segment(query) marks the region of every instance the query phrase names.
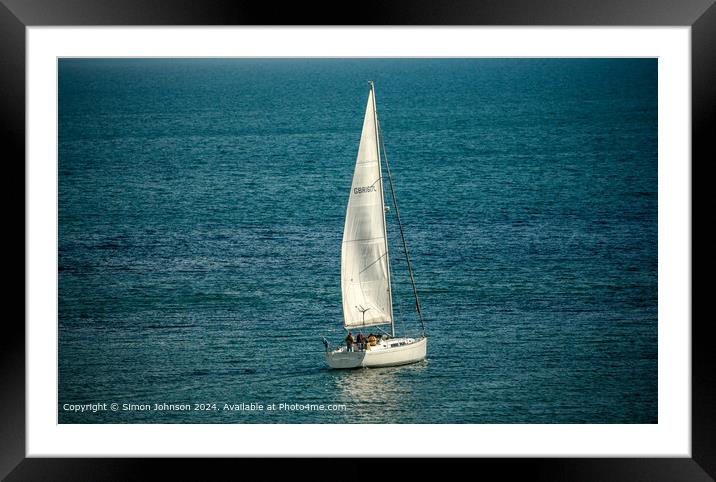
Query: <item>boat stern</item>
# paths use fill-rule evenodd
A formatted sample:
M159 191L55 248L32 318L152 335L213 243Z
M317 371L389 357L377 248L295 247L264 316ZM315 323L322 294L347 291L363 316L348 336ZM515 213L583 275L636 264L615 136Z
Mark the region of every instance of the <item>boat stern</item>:
M348 351L345 348L332 351L327 351L325 354L326 360L330 368L335 369L340 369L355 368L363 366L363 362L365 358L366 352L364 351Z

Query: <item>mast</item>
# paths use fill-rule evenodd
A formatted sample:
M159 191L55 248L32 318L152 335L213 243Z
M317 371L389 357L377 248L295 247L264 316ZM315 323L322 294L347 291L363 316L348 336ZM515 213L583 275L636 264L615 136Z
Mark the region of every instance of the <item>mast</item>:
M387 227L385 214L384 193L381 160L380 138L378 131L379 123L378 123L375 93L374 83L371 79L369 82L371 90L373 103L374 122L376 139L376 146L378 157L378 163L380 175L381 197L381 203L384 231L385 251L387 271L388 295L388 301L390 309L391 327L391 337L395 337L395 323L393 314L392 291L391 281L390 262L388 252ZM391 190L392 188L392 180L391 182Z
M423 316L421 310L416 286L413 273L411 260L408 251L407 244L405 239L403 227L401 222L391 174L388 159L383 142L383 136L380 134L380 144L384 153L386 166L393 203L395 209L396 219L398 224L405 255L410 280L415 300L415 307L421 323L422 335L425 336L425 325ZM379 129L379 124L377 126L376 132Z

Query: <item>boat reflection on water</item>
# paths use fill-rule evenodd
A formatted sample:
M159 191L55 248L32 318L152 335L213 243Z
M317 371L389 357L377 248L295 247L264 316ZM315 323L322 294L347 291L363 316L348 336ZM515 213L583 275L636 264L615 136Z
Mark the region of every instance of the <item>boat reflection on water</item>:
M417 376L427 368L427 361L423 361L416 364L392 367L334 371L331 374L337 396L337 403L346 404L344 419L337 423L414 423L415 421L405 417L410 417L412 405L416 403L413 396L411 379Z

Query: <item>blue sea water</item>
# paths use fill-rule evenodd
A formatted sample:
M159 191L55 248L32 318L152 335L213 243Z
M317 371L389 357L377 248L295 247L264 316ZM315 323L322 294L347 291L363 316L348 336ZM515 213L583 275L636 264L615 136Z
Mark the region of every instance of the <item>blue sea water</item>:
M657 423L657 59L60 59L59 64L59 423ZM375 79L378 109L429 336L427 361L403 367L332 372L324 364L321 334L337 344L343 337L340 286L340 251L344 216L370 80ZM419 333L392 215L389 221L398 332ZM123 404L208 404L204 410L122 410ZM66 404L106 403L108 408L82 413L69 411ZM301 407L267 410L280 404L345 405L332 411ZM224 410L224 404L261 403L263 410Z

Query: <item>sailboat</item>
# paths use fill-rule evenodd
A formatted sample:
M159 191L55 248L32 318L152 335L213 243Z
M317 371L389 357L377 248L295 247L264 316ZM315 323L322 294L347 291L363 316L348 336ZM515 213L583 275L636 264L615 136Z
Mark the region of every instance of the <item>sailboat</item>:
M360 335L368 328L374 328L380 333L360 342L350 342L335 349L324 339L326 361L331 368L337 369L367 367L382 367L402 365L418 362L426 358L427 348L427 338L410 259L400 218L388 161L383 144L376 108L374 81L369 81L370 87L358 152L346 213L342 244L341 265L341 281L344 328ZM411 337L407 336L396 337L386 219L389 208L385 206L382 167L382 160L385 160L387 176L415 303L415 308L421 323L422 331L420 336ZM380 327L390 325L390 333Z

